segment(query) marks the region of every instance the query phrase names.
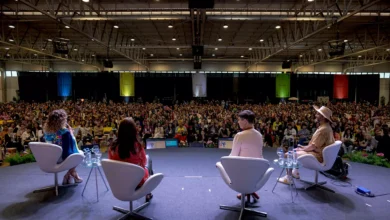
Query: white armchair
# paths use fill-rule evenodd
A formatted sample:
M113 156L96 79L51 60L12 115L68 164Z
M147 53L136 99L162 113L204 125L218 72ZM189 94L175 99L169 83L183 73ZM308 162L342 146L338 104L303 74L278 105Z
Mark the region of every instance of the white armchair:
M162 173L155 174L149 177L143 185L138 190L136 188L144 176L145 169L140 166L125 162L115 161L115 160L104 159L102 162L102 166L107 179L114 196L119 200L124 201L129 201L130 209L128 210L118 207L114 206L113 209L126 215L120 219L125 219L129 217L139 219L151 219L136 213L141 210L150 204L150 202L146 202L137 208L133 209L133 201L141 198L152 192L160 183L164 177Z
M341 140L336 142L328 146L323 149L323 163L320 163L313 155L309 154L300 156L298 160L302 165L304 167L315 171L315 178L314 182L302 180L300 181L310 184L310 186L305 188L306 190L308 189L317 187L327 191L335 193L336 192L322 185L326 184L326 181L322 182L318 182L318 172L321 171L326 171L331 169L338 155L338 153L342 144Z
M232 156L226 156L221 158L221 162L218 162L216 165L225 183L233 190L241 194L241 207L220 206L220 209L228 210L233 211L240 212L240 220L244 213L252 214L264 217L268 214L264 212L260 212L246 208L245 205L245 195L255 192L261 189L268 180L274 169L270 166L268 161L264 159Z
M30 142L29 146L41 170L48 173L54 173L55 180L54 181L54 186L44 188L40 189L34 191L34 193L54 190L57 197L59 188L74 186L79 185L77 184L58 185L58 173L61 172L66 171L77 166L83 162L84 156L82 153L73 154L69 156L62 162L58 164L57 163L62 154L62 149L60 146L48 143L36 142Z

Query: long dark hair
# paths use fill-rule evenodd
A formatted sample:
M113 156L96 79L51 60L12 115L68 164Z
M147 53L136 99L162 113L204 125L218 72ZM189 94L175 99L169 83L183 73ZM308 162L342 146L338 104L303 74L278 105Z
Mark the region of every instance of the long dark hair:
M130 157L130 153L132 154L136 154L137 152L135 146L137 143L141 145L137 137L137 129L134 120L131 118L125 118L120 122L118 131L117 140L113 143L112 148L114 151L117 147L119 156L121 159L125 159Z

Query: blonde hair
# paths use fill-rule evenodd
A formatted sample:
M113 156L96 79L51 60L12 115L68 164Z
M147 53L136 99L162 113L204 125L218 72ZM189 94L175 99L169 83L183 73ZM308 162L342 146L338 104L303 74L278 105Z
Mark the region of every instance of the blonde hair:
M65 128L67 123L67 113L62 109L58 109L60 110L55 110L50 113L46 122L43 129L45 133L54 133L61 129L61 128Z

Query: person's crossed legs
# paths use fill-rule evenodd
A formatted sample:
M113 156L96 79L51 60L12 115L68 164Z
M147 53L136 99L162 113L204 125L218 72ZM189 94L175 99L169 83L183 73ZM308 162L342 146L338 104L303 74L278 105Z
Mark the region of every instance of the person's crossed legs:
M291 184L291 179L289 179L289 176L293 176L291 177L298 179L300 178L299 172L297 168L291 169L292 168L288 168L287 170L286 168L287 173L284 177L278 178L278 181L285 184ZM303 155L309 154L308 152L301 150L300 151L296 151L297 155L297 158ZM287 158L287 153L285 153L284 157Z

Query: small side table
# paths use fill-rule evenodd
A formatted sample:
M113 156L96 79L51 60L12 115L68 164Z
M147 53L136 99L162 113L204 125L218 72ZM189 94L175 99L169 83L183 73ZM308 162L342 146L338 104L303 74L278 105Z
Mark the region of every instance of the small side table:
M286 169L291 169L298 168L301 166L299 162L298 163L291 166L287 166L285 157L283 160L283 165L280 165L278 159L274 160L273 163L281 168L282 168L282 170L273 188L272 192L274 192L274 190L276 186L278 183L278 179L281 178L281 177L283 173ZM294 179L291 174L288 174L288 178L292 180L292 182L289 186L291 194L292 203L294 203L294 199L293 192L295 188L296 193L295 197L296 195L297 197L298 193L295 183Z
M91 169L90 170L90 171L86 182L84 188L82 192L82 196L84 196L84 192L88 184L92 171L95 170L95 176L96 186L96 190L97 202L99 202L98 187L98 183L97 172L99 171L101 177L105 185L106 189L106 191L109 191L105 180L100 169L101 165L100 163L92 163L92 165L88 166L87 164L83 163L83 166Z

